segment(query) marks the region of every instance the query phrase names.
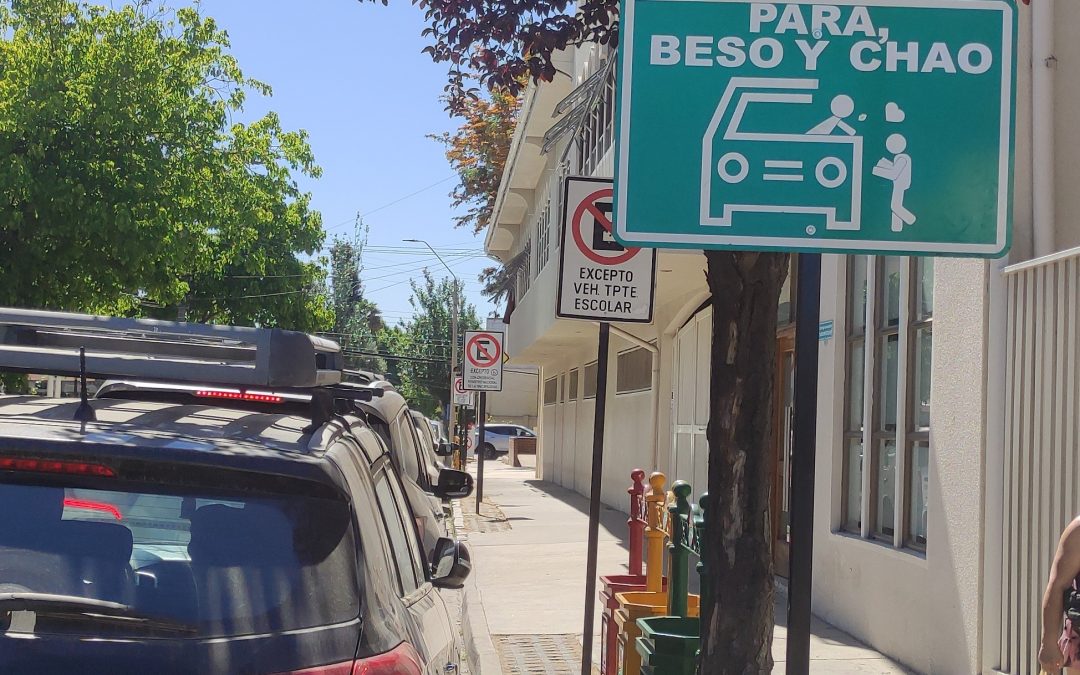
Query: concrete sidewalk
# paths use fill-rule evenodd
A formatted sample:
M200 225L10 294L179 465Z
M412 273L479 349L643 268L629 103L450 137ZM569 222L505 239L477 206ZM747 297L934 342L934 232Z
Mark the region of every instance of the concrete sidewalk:
M472 498L459 505L459 534L466 535L475 567L466 586L462 614L463 629L472 675L543 673L576 675L580 672L581 636L583 625L588 519L588 500L562 487L534 479L532 468L512 468L497 460L485 463L485 499L478 514ZM831 675L910 673L824 622L814 622L811 672ZM624 573L627 565L626 514L604 507L601 514L598 565L599 574ZM773 651L777 664L774 672L782 673L786 642L782 602L778 602ZM594 664L599 664L600 603L593 624Z

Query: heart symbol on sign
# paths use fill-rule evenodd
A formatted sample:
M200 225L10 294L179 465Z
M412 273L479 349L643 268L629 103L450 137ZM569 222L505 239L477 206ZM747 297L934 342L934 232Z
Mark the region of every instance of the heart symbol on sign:
M885 112L885 117L887 122L894 123L898 123L903 122L906 116L903 110L894 102L890 102L886 105Z

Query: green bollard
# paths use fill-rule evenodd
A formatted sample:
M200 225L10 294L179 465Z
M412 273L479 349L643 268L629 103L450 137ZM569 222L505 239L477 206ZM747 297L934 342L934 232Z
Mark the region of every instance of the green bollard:
M688 499L693 489L689 483L679 480L673 485L672 490L675 495L675 503L668 506L669 517L672 529L672 534L668 545L670 565L669 572L669 587L668 612L669 616L687 617L689 534L691 508Z
M706 507L708 499L707 491L699 497L698 506L693 516L694 538L695 549L699 558L696 568L700 580L699 591L702 606L706 606L711 597L706 571L705 558L705 548L707 541Z
M695 675L700 645L700 621L698 617L688 618L685 613L680 613L679 598L687 598L687 558L691 551L699 556L697 570L702 576L702 600L707 601L707 584L704 577L705 565L700 561L706 539L705 528L707 495L702 495L697 506L692 509L688 501L690 490L688 485L680 481L672 487L676 497L675 504L669 507L669 517L672 533L670 586L673 592L669 597L669 616L640 618L637 622L641 635L634 643L641 660L641 675Z

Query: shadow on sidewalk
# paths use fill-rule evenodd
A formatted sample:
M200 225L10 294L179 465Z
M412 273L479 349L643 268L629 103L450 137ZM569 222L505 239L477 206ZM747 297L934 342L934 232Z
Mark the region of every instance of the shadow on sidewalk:
M523 481L529 487L541 491L579 511L587 518L589 513L589 499L577 492L550 482L536 479ZM616 539L629 556L629 539L628 514L601 503L600 528ZM696 570L697 558L691 555L688 567L688 588L690 593L699 593L700 581ZM664 561L664 574L668 575L666 547ZM601 569L600 574L610 573ZM627 496L627 509L629 506L629 496Z
M590 502L588 498L574 491L550 482L536 479L522 481L529 487L545 493L552 497L577 510L588 519ZM624 512L601 503L600 516L600 528L619 541L619 545L628 551L629 539L628 515Z

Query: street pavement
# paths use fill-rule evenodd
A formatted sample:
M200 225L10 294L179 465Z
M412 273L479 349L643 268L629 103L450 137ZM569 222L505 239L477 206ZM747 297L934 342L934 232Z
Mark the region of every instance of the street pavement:
M576 493L551 483L535 480L532 467L511 468L502 461L488 461L485 465L484 501L477 514L474 496L455 504L458 534L467 538L474 567L465 589L462 608L462 627L472 675L520 674L573 675L580 673L581 636L583 628L588 519L588 500ZM837 629L815 619L811 644L811 672L830 675L911 673ZM628 563L626 514L606 507L602 509L598 557L600 574L624 574ZM778 594L776 627L773 644L776 673L783 673L786 644L782 596ZM593 664L599 664L601 606L597 601L593 632Z

